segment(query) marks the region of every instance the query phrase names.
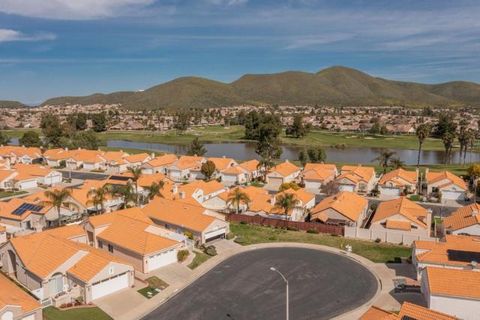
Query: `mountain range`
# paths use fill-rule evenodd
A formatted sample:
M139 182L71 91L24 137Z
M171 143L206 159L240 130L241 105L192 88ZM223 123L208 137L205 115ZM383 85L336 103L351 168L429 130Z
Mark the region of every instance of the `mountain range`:
M339 66L335 66L313 73L293 71L271 74L248 74L231 83L226 83L198 77L182 77L150 88L143 91L126 91L103 94L98 93L81 97L59 97L46 100L42 105L87 104L109 104L118 103L129 109L188 108L217 107L246 104L311 105L353 106L368 105L374 106L401 105L414 107L431 106L480 106L480 85L472 82L458 81L436 84L426 84L389 80L372 76L355 69Z

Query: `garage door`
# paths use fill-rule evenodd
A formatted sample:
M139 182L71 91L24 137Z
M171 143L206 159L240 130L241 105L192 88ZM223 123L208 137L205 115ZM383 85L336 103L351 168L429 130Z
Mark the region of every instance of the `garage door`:
M463 200L464 196L464 192L454 191L442 191L442 199L449 200Z
M147 272L150 272L154 270L162 267L168 265L177 261L177 254L175 249L172 249L165 252L160 253L156 255L149 257L147 261Z
M271 189L279 190L278 189L281 185L283 182L283 178L268 177L268 187Z
M340 185L339 187L339 191L345 191L354 192L354 186L352 185Z
M207 242L215 240L215 239L224 238L226 233L226 229L224 228L220 228L220 229L213 231L207 232L205 235L205 241Z
M129 282L128 273L125 273L93 285L92 286L92 300L94 300L116 292L129 286Z
M23 190L26 189L36 188L38 185L36 180L27 180L29 181L25 181L19 182L19 186L18 184L19 189Z
M400 196L400 190L397 188L380 188L380 191L382 195L393 196Z
M321 189L322 183L320 182L305 181L305 189L316 191L319 191Z

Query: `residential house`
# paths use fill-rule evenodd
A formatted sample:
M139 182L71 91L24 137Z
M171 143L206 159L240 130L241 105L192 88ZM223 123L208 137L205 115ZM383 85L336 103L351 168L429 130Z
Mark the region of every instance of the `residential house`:
M432 172L427 169L426 172L427 193L430 195L439 196L443 200L464 200L467 194L468 188L464 180L461 178L448 171Z
M178 157L174 154L164 154L166 155L158 156L148 161L142 165L142 172L145 174L149 174L160 173L167 174L167 168L172 165L172 164L178 160Z
M6 228L6 232L11 235L16 234L22 234L42 231L47 225L46 216L53 213L51 207L45 206L41 203L35 202L29 202L26 200L18 198L14 198L5 202L0 202L0 224Z
M230 168L238 166L238 164L233 158L221 157L211 157L206 160L213 162L216 168L215 173L213 177L216 178L220 176L220 172L221 172Z
M429 266L423 270L421 285L422 292L429 308L436 311L446 313L465 320L474 320L478 319L480 307L480 270L476 268L473 270L458 270L445 268L431 267Z
M44 152L43 156L48 166L53 168L57 167L61 167L63 165L61 164L66 165L66 160L69 159L72 153L67 149L59 148L55 148L57 149L49 149Z
M253 181L254 179L258 178L262 175L262 171L259 167L259 161L255 159L247 161L246 161L239 164L239 165L242 169L246 171L247 177L247 182Z
M408 171L401 168L389 172L383 175L379 180L378 185L378 189L381 195L386 196L394 196L396 197L410 193L415 193L417 189L418 171Z
M0 189L5 190L12 190L15 188L15 184L14 177L18 174L16 171L8 169L3 169L1 170L0 171Z
M185 237L158 227L145 214L139 207L132 208L96 216L91 216L85 224L88 240L94 247L104 250L128 262L133 265L136 271L145 274L167 265L177 262L177 255L178 249L182 247Z
M68 226L26 236L11 238L7 244L0 248L0 253L2 260L3 269L9 276L13 277L24 286L45 305L51 303L56 306L78 300L88 303L100 298L132 286L134 281L134 271L131 265L107 252L91 247L81 241L82 237L77 234L79 228L83 234L83 239L87 239L85 233L79 226Z
M61 172L53 170L48 167L40 165L15 164L12 168L18 172L18 174L15 178L18 184L21 181L27 181L35 178L37 185L49 186L53 186L61 183L63 179ZM19 184L19 189L27 189L33 186Z
M12 319L39 320L43 319L41 304L34 298L27 293L10 279L1 273L0 274L0 319L5 320Z
M253 186L249 186L245 187L238 187L241 191L247 195L250 201L248 203L242 202L239 206L239 213L250 215L258 215L267 216L272 211L273 207L273 200L272 196L268 192L268 191L262 188ZM236 212L237 209L235 204L228 203L229 196L234 189L230 189L232 191L223 193L220 195L226 203L227 207L231 212Z
M101 156L105 161L103 165L102 169L111 174L119 174L125 172L128 168L128 163L124 160L129 155L121 150L119 151L110 151L104 152Z
M42 152L39 148L35 147L15 146L3 146L3 144L0 148L0 159L7 160L12 164L20 163L25 164L39 163L42 158Z
M200 171L201 169L201 165L206 162L206 158L202 157L194 156L182 156L167 168L167 176L172 180L176 182L185 182L192 181L203 178L203 176Z
M374 168L370 167L366 167L360 165L356 166L342 166L340 174L336 179L339 185L339 191L345 191L354 192L362 194L367 194L373 190L375 183L376 178Z
M458 209L449 216L443 219L443 226L446 232L450 234L459 235L465 235L480 236L480 206L477 202L473 204L469 205Z
M202 180L198 180L193 182L175 187L173 189L174 197L183 201L193 199L195 204L201 205L203 207L207 209L218 211L224 210L226 208L226 204L220 195L228 190L219 181L213 180L206 182ZM175 195L178 189L178 196Z
M66 160L66 168L73 170L77 170L82 169L88 171L97 170L101 170L105 166L106 160L102 156L102 152L97 150L76 149L78 150L73 150L69 152L70 156Z
M177 200L172 200L159 197L156 197L145 206L143 210L152 221L158 225L180 234L184 234L190 236L199 244L203 244L219 238L224 238L229 231L229 224L226 222L216 217L206 209L198 205L191 204Z
M137 154L129 155L123 158L123 159L126 163L128 168L134 168L141 167L141 166L154 158L154 155L152 155L145 153L141 153Z
M428 237L430 236L430 232L432 216L432 212L405 197L401 197L396 199L380 202L371 219L370 228L383 230L387 229L392 230L399 230L408 233L416 234Z
M368 309L367 312L362 315L359 320L406 320L410 319L421 320L459 320L456 317L440 312L426 308L425 307L408 302L403 302L400 310L397 315L397 313L389 312L377 307L373 306Z
M298 189L299 190L290 189L280 192L273 196L272 203L273 207L269 213L269 216L274 218L287 219L291 221L304 221L309 212L315 205L315 194L306 191L302 188ZM292 194L297 201L297 203L293 209L289 210L286 217L283 210L275 205L278 199L283 196L288 194Z
M85 180L83 185L77 188L71 188L71 195L69 201L72 207L76 207L78 212L85 213L89 213L98 212L100 209L100 205L97 206L92 202L93 200L92 196L89 196L89 191L100 188L109 182L106 180ZM106 199L103 204L105 211L108 212L118 210L123 204L123 200L121 197L114 194L107 194Z
M360 226L367 215L368 209L368 201L364 198L352 192L342 191L337 194L326 198L319 202L311 211L310 221L317 221L329 224L356 226Z
M302 179L306 189L311 192L318 193L321 191L322 186L334 180L338 173L336 166L334 164L314 163L307 163L304 168L302 175Z
M249 180L249 174L247 170L246 170L242 167L238 165L239 166L233 166L223 170L219 174L222 184L228 187L247 183Z
M287 160L286 161L275 166L270 170L266 176L266 182L269 190L278 190L283 183L287 183L295 181L299 176L301 172L301 169Z

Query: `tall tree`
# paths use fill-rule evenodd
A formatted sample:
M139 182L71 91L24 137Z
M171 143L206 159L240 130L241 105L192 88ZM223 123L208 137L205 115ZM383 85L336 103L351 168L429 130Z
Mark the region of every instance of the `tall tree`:
M20 145L22 145L28 147L37 147L41 146L42 142L40 138L40 137L36 131L26 131L19 140Z
M293 193L283 193L276 198L274 208L278 209L283 210L283 214L285 215L285 220L288 220L288 214L290 210L292 210L298 205L299 201Z
M60 189L46 190L44 193L45 197L48 199L44 201L45 206L46 205L50 205L54 207L56 209L58 217L57 220L58 225L61 225L61 210L62 206L66 206L71 204L72 203L67 200L69 199L71 195L71 191L67 189L63 188L65 189Z
M399 158L393 158L391 159L390 160L390 166L391 166L395 169L405 168L405 164L406 163Z
M164 186L164 181L160 181L158 182L154 182L149 186L145 187L145 188L148 192L148 199L151 200L155 198L156 196L163 197L162 193L161 192Z
M106 116L104 112L99 113L93 114L91 118L93 126L93 130L96 132L102 132L107 130L107 120Z
M1 131L0 132L0 145L8 145L10 143L10 139L6 134Z
M205 178L208 182L212 177L214 174L216 170L216 167L214 162L210 160L207 160L206 162L202 164L201 168L201 172L205 177Z
M43 113L42 115L40 127L41 127L43 135L45 138L45 142L46 146L51 147L59 147L61 138L64 134L63 129L60 122L58 118L55 114L49 113Z
M455 132L445 132L442 137L442 141L444 145L445 152L445 156L444 163L447 164L450 162L453 145L455 141Z
M206 154L207 150L204 145L204 144L200 142L198 137L196 137L191 143L187 152L187 155L194 156L202 156Z
M295 138L301 138L305 136L308 132L308 130L306 126L304 126L303 121L303 116L299 114L298 114L294 116L294 117L292 125L287 128L286 130L286 134Z
M138 182L142 175L142 169L139 167L129 167L128 170L131 175L131 179L135 187L136 201L136 202L137 207L140 203L140 198Z
M248 205L251 201L248 195L244 192L238 187L229 193L227 200L227 205L231 205L235 207L236 211L236 214L239 214L241 204L244 203L248 206Z
M135 206L135 204L137 196L135 192L133 183L129 180L125 186L123 186L116 188L115 193L118 197L119 195L123 200L123 208L129 208Z
M90 190L87 194L88 199L87 204L90 204L94 206L96 210L100 212L101 214L105 212L105 203L108 199L108 197L111 193L111 189L109 185L104 185L104 186L96 188Z
M416 131L416 135L418 140L419 148L418 146L417 164L417 168L419 167L421 158L421 153L423 145L424 142L431 132L431 126L428 124L421 124L417 127Z
M307 155L305 150L302 150L299 152L298 159L302 165L303 166L305 166L308 161L308 155Z
M396 153L396 152L386 149L382 149L379 151L379 155L374 159L371 161L377 161L382 168L383 168L383 172L386 173L387 171L387 169L390 165L390 161L392 158Z

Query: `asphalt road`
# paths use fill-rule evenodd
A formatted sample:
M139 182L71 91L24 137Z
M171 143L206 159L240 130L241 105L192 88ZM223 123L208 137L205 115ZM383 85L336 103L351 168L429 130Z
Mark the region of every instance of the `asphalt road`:
M150 320L170 319L189 320L232 320L251 319L274 320L285 319L285 284L279 275L268 269L272 266L283 272L289 281L290 291L290 320L328 319L354 309L367 302L376 292L378 283L375 277L363 266L345 257L322 251L298 248L272 248L255 250L239 254L228 259L219 265L144 318Z

